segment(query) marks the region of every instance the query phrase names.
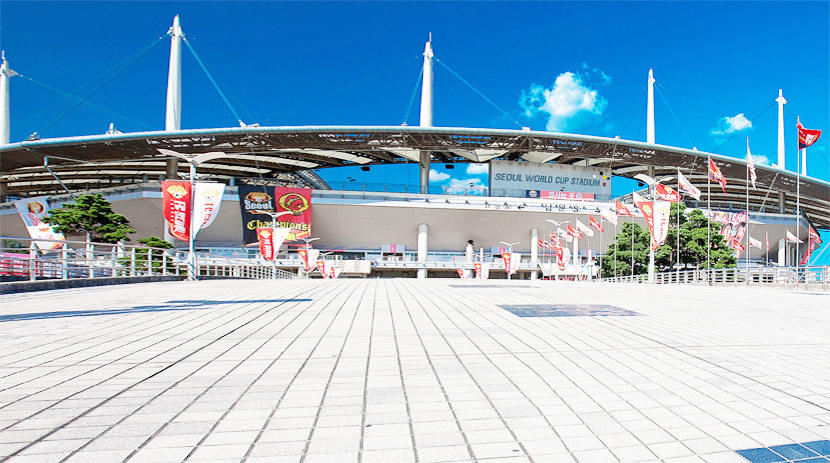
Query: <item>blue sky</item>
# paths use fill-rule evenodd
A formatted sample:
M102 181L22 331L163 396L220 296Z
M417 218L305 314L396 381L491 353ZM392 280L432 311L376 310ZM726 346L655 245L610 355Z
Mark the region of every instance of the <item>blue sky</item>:
M653 67L658 88L656 99L656 142L743 158L747 136L757 162L776 162L777 89L784 89L788 170L796 166L795 115L809 128L830 130L830 11L828 2L313 2L59 2L3 1L0 5L0 38L11 68L34 81L16 77L11 81L12 141L20 141L36 131L46 138L103 133L111 121L122 131L163 130L169 40L164 40L71 113L56 122L76 102L55 89L80 97L98 86L119 64L163 36L178 13L186 36L213 74L244 121L264 125L399 125L403 121L419 74L424 43L431 31L436 57L507 112L497 110L437 63L435 74L435 126L447 126L552 130L645 141L645 89L648 70ZM187 49L183 53L183 128L236 126L236 120ZM417 183L417 170L402 168L321 170L326 180L389 183ZM809 151L809 174L828 182L829 131ZM445 183L487 178L461 167L447 172L438 164L435 175ZM418 93L407 123L418 125Z

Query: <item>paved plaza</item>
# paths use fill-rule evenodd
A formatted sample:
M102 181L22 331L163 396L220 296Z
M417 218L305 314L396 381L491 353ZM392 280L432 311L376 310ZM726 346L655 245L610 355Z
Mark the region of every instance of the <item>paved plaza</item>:
M69 462L364 462L669 462L826 461L830 429L830 294L761 289L577 282L367 279L363 280L317 280L165 282L63 290L0 296L0 462L24 463Z

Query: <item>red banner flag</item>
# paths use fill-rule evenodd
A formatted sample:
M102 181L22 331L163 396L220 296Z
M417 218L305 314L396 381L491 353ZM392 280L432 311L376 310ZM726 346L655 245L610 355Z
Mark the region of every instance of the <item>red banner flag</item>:
M671 188L659 183L655 185L655 192L658 198L662 200L667 201L674 203L680 202L680 195L676 191Z
M633 215L627 207L618 200L616 200L615 206L617 215L626 216L633 216Z
M602 226L593 216L589 215L589 225L596 229L597 231L602 232L604 231Z
M721 186L724 193L725 193L725 186L727 182L725 178L719 169L711 158L709 160L709 179L718 182Z
M567 226L567 233L571 236L575 238L579 239L583 238L582 234L577 231L569 224Z
M259 248L261 254L265 260L272 261L274 257L273 238L272 233L273 233L272 229L268 228L256 228L257 237L259 242Z
M278 226L292 229L285 241L295 241L311 236L311 189L303 188L296 188L276 187L275 191L276 213L287 211L292 214L280 217Z
M163 203L163 215L169 226L170 234L177 239L184 241L190 240L190 219L191 187L189 182L177 181L162 181Z
M820 130L812 130L804 128L800 122L801 121L797 122L798 138L799 149L803 149L812 145L819 139L821 132Z
M547 242L537 238L539 243L539 246L545 249L551 249L551 245Z

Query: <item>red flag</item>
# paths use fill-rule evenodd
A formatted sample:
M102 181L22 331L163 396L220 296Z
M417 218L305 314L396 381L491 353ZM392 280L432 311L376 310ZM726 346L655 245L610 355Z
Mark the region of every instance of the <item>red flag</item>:
M812 130L804 128L800 122L801 121L797 122L798 138L799 149L803 149L812 145L819 139L821 132L820 130Z
M569 224L567 226L567 232L573 237L578 238L576 239L581 239L583 238L582 234L577 231Z
M162 181L163 203L163 213L164 219L168 222L170 234L177 239L184 241L190 240L191 187L189 182L177 181Z
M633 218L633 215L627 207L618 200L616 200L615 207L616 207L616 211L618 215L627 216L632 216Z
M539 243L539 246L545 249L551 249L551 245L547 242L537 238Z
M261 254L265 260L272 261L274 257L273 240L272 233L272 229L268 228L257 228L256 231L259 242L259 248Z
M718 182L721 186L724 193L725 193L725 186L727 182L720 170L716 165L710 157L709 162L709 179Z
M655 192L659 199L671 202L676 203L680 202L680 195L676 191L671 188L661 184L655 184Z
M603 228L602 226L593 216L589 215L589 225L595 228L598 232L603 232Z

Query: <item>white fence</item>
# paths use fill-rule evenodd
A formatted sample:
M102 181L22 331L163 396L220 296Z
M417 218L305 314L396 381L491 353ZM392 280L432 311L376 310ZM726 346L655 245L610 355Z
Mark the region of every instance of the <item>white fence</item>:
M742 268L678 271L655 274L654 283L661 284L746 285L752 286L756 285L769 286L795 287L799 285L821 289L830 289L830 267L824 266L813 266L809 267L766 267L746 269ZM603 278L595 281L608 282L637 283L648 283L648 275L637 275Z
M58 249L39 249L31 239L0 237L4 245L0 249L0 277L5 280L30 280L156 276L183 276L187 274L187 252L140 246L82 242L37 240L41 243L60 244ZM237 258L196 255L196 267L197 277L226 277L255 279L296 278L295 274L277 269L269 262ZM8 247L10 241L29 245L28 248Z

